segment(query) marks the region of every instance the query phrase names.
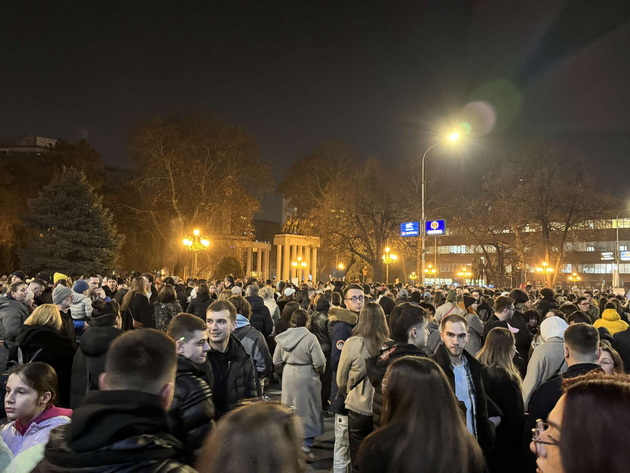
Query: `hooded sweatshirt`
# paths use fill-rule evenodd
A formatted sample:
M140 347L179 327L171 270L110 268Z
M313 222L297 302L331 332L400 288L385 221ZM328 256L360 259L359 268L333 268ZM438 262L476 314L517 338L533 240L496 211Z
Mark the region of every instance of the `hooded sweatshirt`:
M626 330L629 326L626 322L621 319L618 313L615 309L605 309L600 318L595 321L593 325L597 328L603 327L607 328L612 335L619 332Z
M331 410L336 413L347 415L347 411L344 404L344 398L343 394L338 395L338 387L336 381L336 373L339 363L342 350L346 340L351 337L353 327L358 323L358 315L352 311L338 307L332 307L328 313L328 320L331 343L331 351L330 362L332 375L331 396L330 400L331 404Z
M305 327L293 327L284 332L276 337L277 348L275 353L278 353L278 348L285 352L280 355L283 363L291 365L312 365L314 370L321 371L325 368L326 360L316 337Z
M564 357L564 332L568 326L564 320L555 316L544 319L540 327L541 338L543 339L543 343L536 347L528 364L526 376L523 382L523 398L526 410L532 393L543 383L556 374L562 374L566 371L567 367Z

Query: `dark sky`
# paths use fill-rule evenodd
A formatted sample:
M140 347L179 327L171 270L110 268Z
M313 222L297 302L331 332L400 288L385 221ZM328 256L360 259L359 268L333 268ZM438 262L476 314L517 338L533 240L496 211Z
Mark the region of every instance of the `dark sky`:
M2 2L3 25L0 31L0 136L35 135L74 140L78 129L86 129L92 142L110 164L125 165L127 132L140 120L159 114L183 113L206 114L230 124L241 125L257 139L264 159L271 160L278 181L289 164L325 141L342 140L352 144L362 153L396 164L422 153L442 123L455 117L469 101L484 100L497 111L496 127L482 139L485 147L507 133L549 137L570 142L604 169L616 170L606 184L614 186L621 197L629 197L624 181L630 170L630 0L462 0L404 1L171 1L43 2L8 0Z

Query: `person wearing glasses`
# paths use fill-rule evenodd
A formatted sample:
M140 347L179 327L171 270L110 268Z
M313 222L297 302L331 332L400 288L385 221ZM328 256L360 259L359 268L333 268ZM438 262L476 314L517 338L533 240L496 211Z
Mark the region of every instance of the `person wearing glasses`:
M624 373L624 364L619 354L612 346L608 340L600 340L600 344L601 352L598 361L599 364L606 374L620 374Z
M627 472L630 461L630 450L625 447L630 436L630 382L625 378L593 372L585 376L572 379L564 383L565 391L549 415L546 422L539 418L532 430L530 449L536 456L537 471L544 473L618 473Z
M577 323L568 327L564 333L564 358L568 367L562 375L555 376L537 388L533 393L528 405L528 414L525 429L526 434L532 430L537 419L545 420L562 395L562 384L564 380L578 377L593 371L602 371L598 361L601 351L599 347L600 340L598 330L588 323ZM531 465L533 472L533 458L528 455L523 460Z
M342 350L346 341L351 337L353 328L358 323L358 315L363 307L365 300L365 296L362 286L355 284L350 284L343 289L343 302L346 308L338 307L331 307L329 311L329 325L331 332L331 354L330 358L332 379L331 386L331 411L335 413L335 438L333 462L333 473L345 473L350 465L348 426L348 412L344 404L344 394L339 392L336 377Z

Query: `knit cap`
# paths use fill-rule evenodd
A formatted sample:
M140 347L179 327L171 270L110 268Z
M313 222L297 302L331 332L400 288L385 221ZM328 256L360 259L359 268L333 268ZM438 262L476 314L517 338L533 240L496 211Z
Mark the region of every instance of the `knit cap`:
M87 282L85 280L79 279L81 280L76 281L73 287L73 291L79 293L83 293L88 290L89 286Z
M456 302L457 300L457 298L456 291L452 289L447 291L446 302Z
M61 304L61 303L64 299L70 295L72 295L72 290L62 285L57 285L53 291L52 294L52 302L55 304Z
M61 280L69 280L69 277L64 274L59 272L55 272L53 276L53 282L55 285Z

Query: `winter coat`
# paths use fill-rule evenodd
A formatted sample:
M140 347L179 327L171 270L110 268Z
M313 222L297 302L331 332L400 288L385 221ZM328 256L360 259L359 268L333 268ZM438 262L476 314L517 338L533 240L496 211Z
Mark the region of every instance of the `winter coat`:
M411 356L426 357L425 353L413 344L397 344L390 341L384 348L379 355L369 357L366 361L366 372L369 380L374 389L373 402L372 401L373 422L376 427L380 426L380 420L382 413L383 404L382 391L382 383L387 367L396 359L406 356Z
M339 390L345 397L345 407L349 410L367 416L372 416L372 402L374 393L374 389L367 378L366 359L371 356L368 350L363 337L357 336L352 336L345 343L342 351L336 375L336 379Z
M476 311L481 320L485 323L491 319L494 314L494 309L489 305L487 301L482 298L481 302L478 306Z
M626 373L630 373L630 328L625 330L617 333L613 336L613 340L612 345L619 353L622 359L624 366L624 370Z
M165 332L172 318L178 314L183 312L182 307L178 301L167 302L167 303L156 301L153 306L153 315L154 327L157 329Z
M205 321L207 309L212 302L215 300L206 295L203 296L198 296L192 299L188 305L186 312L194 315L200 318Z
M331 347L331 342L328 324L329 324L328 317L328 312L330 308L330 303L324 298L320 298L315 309L315 311L311 317L310 328L311 332L316 336L324 353L330 355Z
M215 372L215 367L223 363L227 365L227 377L223 388L226 394L224 406L214 398L215 406L215 420L227 412L235 408L242 399L261 397L261 392L256 382L257 378L253 363L241 343L235 335L231 335L229 341L227 350L224 354L211 348L207 355L209 363L205 363L206 379L215 396L222 387L216 385ZM216 376L221 376L219 371Z
M442 342L440 336L439 324L434 320L430 320L427 325L428 333L426 351L429 354L433 354L437 348Z
M559 305L557 301L553 298L544 297L539 300L535 307L539 312L544 319L545 315L552 309L558 309Z
M478 351L482 348L483 344L484 325L480 318L474 313L466 313L465 317L468 322L468 329L469 339L466 345L466 349L471 355L475 356Z
M522 395L519 383L510 377L507 371L501 368L486 368L482 374L483 383L487 396L494 401L503 413L500 424L496 429L496 442L493 454L488 459L488 467L491 473L500 473L519 470L520 462L520 444L522 439L525 417Z
M108 326L90 326L84 333L81 338L81 342L79 348L76 352L73 360L72 369L71 389L70 406L74 409L79 406L88 392L99 389L98 380L101 373L104 372L106 355L111 344L123 331L114 327Z
M275 366L283 366L281 402L288 406L293 406L295 413L302 421L305 438L315 437L324 433L324 429L321 396L321 385L319 374L325 371L326 360L316 337L305 327L293 327L276 337L277 346L274 353L273 361Z
M73 411L68 409L58 408L53 406L42 413L29 425L23 435L15 427L16 421L11 422L3 427L1 434L2 439L14 456L9 466L3 470L10 473L29 472L42 460L44 453L44 448L48 440L51 430L61 425L67 424L70 420Z
M544 319L540 327L540 333L543 343L536 347L528 363L526 376L524 380L522 389L525 408L526 410L531 396L536 388L556 374L563 374L566 370L566 363L564 359L564 331L568 325L559 317L552 316Z
M344 403L343 393L338 394L338 387L336 381L336 371L337 371L342 349L346 340L351 337L353 327L358 323L358 315L350 310L337 307L332 307L328 313L328 324L331 342L331 350L330 361L332 376L331 391L331 395L330 399L332 412L348 415Z
M265 305L268 309L271 315L274 326L280 319L280 310L274 298L269 298L271 299L265 299L263 300Z
M484 388L483 377L485 367L471 355L464 350L463 355L468 363L474 388L477 440L487 460L492 455L495 439L495 429L493 424L489 420L489 403L492 410L492 416L502 414L496 405L488 397ZM442 368L455 394L455 378L452 363L444 345L440 345L432 357L435 362Z
M133 322L139 323L144 328L155 328L153 316L153 307L150 303L149 298L145 294L135 293L132 297L128 307L123 315L123 330L126 330L134 328Z
M193 460L193 452L201 448L205 438L214 425L215 412L211 389L205 379L205 372L202 367L181 355L178 355L178 363L176 375L174 398L168 413L173 435L180 440L190 454L189 460Z
M266 306L262 298L258 296L249 296L245 298L251 305L252 312L249 319L251 325L265 337L269 337L273 330L274 326L269 309Z
M73 341L53 327L40 325L34 326L24 325L16 339L16 345L21 349L24 362L33 361L39 361L47 363L56 371L58 379L58 404L62 407L69 407L70 402L71 377L73 360L76 349Z
M70 308L70 313L74 321L85 321L91 315L92 311L92 303L91 299L82 293L78 293L73 291L72 298L72 304ZM84 323L79 326L83 327Z
M617 333L627 329L630 325L621 319L618 313L615 309L607 309L602 312L601 318L597 319L593 325L597 328L602 327L606 327L613 336Z
M96 391L89 393L83 405L74 411L72 422L55 429L51 434L41 463L34 469L33 473L193 473L196 471L181 462L184 451L182 444L170 433L166 414L157 395L131 390L113 390L111 391Z
M258 377L266 377L272 373L272 358L266 341L263 335L250 324L245 317L239 314L237 317L237 329L233 332L241 342L245 351L249 354L256 369ZM241 320L242 326L238 327L240 317L245 321Z
M465 309L462 308L456 304L452 302L447 302L437 307L435 315L435 321L439 324L442 318L448 315L452 315L454 314L459 315L465 317L466 313Z
M0 297L0 337L4 342L7 349L12 349L15 345L15 339L24 322L29 316L29 312L26 306L22 303L9 296L10 297Z

